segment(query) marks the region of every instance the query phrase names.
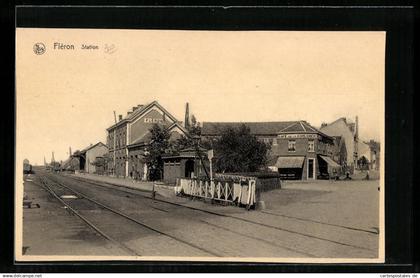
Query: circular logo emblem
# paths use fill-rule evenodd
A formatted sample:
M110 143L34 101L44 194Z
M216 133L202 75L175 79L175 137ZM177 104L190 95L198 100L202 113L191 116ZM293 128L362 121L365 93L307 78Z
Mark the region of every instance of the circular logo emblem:
M46 46L42 43L35 43L33 49L35 54L40 55L44 54L46 50Z

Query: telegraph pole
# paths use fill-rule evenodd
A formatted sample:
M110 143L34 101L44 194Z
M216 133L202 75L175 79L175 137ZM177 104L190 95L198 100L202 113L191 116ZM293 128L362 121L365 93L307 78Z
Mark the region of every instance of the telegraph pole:
M207 152L209 153L207 153L210 164L209 163L210 173L210 182L214 181L213 180L213 176L212 163L212 159L214 155L213 149L212 149Z

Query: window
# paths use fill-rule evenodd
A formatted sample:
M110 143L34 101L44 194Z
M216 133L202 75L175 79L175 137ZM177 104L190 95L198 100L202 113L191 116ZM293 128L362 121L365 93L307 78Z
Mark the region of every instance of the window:
M270 139L268 138L264 138L263 141L264 143L269 144L270 143Z
M314 144L314 140L308 140L308 152L313 152L315 151Z
M296 141L294 140L289 140L288 143L288 151L290 152L294 152L296 151L295 147L296 145Z

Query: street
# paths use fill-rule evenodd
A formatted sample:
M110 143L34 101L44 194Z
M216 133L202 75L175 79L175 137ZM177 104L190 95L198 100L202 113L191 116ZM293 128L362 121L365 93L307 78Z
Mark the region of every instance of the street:
M70 175L55 174L39 171L24 182L24 189L28 198L39 204L40 208L23 209L23 243L24 255L90 255L113 256L127 255L146 256L213 257L332 258L374 258L378 257L379 223L379 180L327 181L284 182L282 189L265 192L261 197L267 207L263 210L247 211L246 209L232 206L211 205L210 203L169 194L167 189L162 195L158 189L155 201L147 190L140 190L111 185L105 182L88 180ZM74 208L78 213L98 230L94 229L81 218L72 213L54 197L52 192L59 196L73 194L76 199L65 199L66 204ZM106 239L101 232L107 235Z

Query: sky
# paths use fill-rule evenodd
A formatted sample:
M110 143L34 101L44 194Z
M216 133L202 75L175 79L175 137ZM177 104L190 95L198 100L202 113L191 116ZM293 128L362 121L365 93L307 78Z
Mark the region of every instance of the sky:
M44 157L50 162L52 150L56 160L66 160L70 146L74 152L98 141L106 142L106 130L114 121L113 111L125 115L134 106L156 100L180 121L184 121L185 103L189 102L190 114L194 114L199 122L208 121L278 121L305 120L317 128L324 122L328 123L345 116L354 121L356 114L359 118L360 138L365 139L383 140L384 120L384 94L385 32L224 31L196 31L73 29L42 29L18 28L16 34L16 162L28 158L32 164L42 164ZM40 42L46 46L46 52L41 55L35 55L33 45ZM75 50L64 50L54 49L54 43L73 44ZM97 50L81 49L82 44L99 46Z

